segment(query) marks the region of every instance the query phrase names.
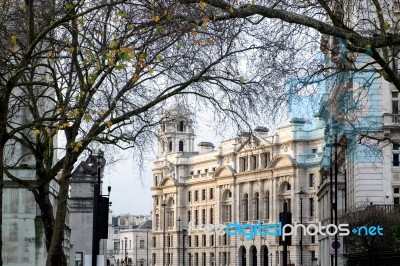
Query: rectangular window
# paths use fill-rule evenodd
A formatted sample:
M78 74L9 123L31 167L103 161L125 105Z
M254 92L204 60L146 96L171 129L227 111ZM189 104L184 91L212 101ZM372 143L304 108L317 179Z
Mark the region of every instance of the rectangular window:
M210 220L209 218L210 224L214 224L214 213L213 208L210 208L209 214Z
M140 249L144 249L145 244L144 241L145 240L140 240L139 244L140 243L139 245Z
M214 235L211 235L210 238L210 246L214 246L215 245L214 240Z
M210 188L209 193L209 198L211 201L214 197L214 189L212 188Z
M313 149L312 150L313 155L314 154L317 153L317 149L315 148Z
M397 144L393 144L393 159L392 163L394 167L396 167L400 166L400 158L399 156L400 152L399 145Z
M198 221L199 223L198 218L198 210L195 210L195 225L198 225Z
M156 254L154 253L152 253L152 261L153 265L156 265L157 261L156 263Z
M399 114L399 101L392 101L392 114Z
M195 240L194 246L197 247L199 246L199 239L198 241L199 236L197 235L195 235L195 237L194 242Z
M397 187L393 189L393 191L396 195L397 194L400 192L400 188Z
M314 173L310 173L309 176L309 187L314 187Z
M155 249L156 245L156 237L151 238L153 239L152 243L153 241L153 246Z
M314 216L314 198L309 198L309 216L312 217Z
M76 252L75 255L75 266L83 266L83 253L81 252Z
M203 225L206 224L206 209L202 209L202 223Z
M250 157L250 170L255 170L259 167L258 166L257 156L253 155L251 156Z
M189 191L188 194L188 202L191 202L191 191Z
M205 248L206 244L206 235L202 235L202 244Z
M400 122L399 113L399 102L397 99L396 101L392 101L392 121L393 123L397 123Z
M191 236L188 236L188 246L191 247L192 245L192 241L190 240L192 240Z
M197 266L198 266L198 253L195 253L194 260L194 265Z
M198 169L197 174L201 174L201 170L199 170Z
M189 211L191 210L187 211L187 221L190 222L191 220L191 211Z
M239 158L239 171L242 172L247 171L248 166L247 163L247 157L243 157Z
M206 200L206 189L202 189L202 201Z
M196 201L197 203L198 199L198 190L195 190L194 201Z
M208 171L208 169L203 170L205 171L206 174Z
M207 266L206 263L206 253L202 253L202 264L203 266Z

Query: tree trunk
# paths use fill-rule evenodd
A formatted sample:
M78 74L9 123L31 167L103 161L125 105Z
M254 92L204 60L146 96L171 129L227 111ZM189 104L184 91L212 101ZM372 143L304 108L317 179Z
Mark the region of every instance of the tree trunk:
M38 193L35 198L36 201L41 211L41 214L44 227L46 251L49 252L50 247L52 239L54 227L54 218L53 207L50 200L49 189L49 183L45 183L47 184L39 184L38 187Z
M67 161L63 169L62 176L59 182L59 192L57 206L56 215L54 225L54 229L48 254L46 262L46 266L55 266L53 265L62 266L67 266L67 261L65 255L63 252L63 246L65 225L65 221L67 209L67 202L71 175L73 168L73 163Z
M3 212L3 192L4 168L4 146L3 142L5 134L1 133L0 134L0 266L2 266L3 265L2 254L3 241L2 240L2 230Z

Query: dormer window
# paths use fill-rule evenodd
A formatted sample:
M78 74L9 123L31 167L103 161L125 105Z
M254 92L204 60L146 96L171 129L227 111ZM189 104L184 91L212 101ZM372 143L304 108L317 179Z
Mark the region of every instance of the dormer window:
M181 121L180 120L178 130L181 132L185 131L184 130L184 123L185 122Z

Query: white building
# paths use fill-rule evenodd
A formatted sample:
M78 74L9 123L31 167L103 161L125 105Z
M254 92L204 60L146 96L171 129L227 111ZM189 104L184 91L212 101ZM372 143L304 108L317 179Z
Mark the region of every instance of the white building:
M257 127L252 134L243 133L241 137L224 141L215 150L213 144L208 142L199 142L198 151L194 150L194 134L188 113L181 105L167 111L166 116L173 119L167 120L162 124L159 133L158 156L153 165L153 239L152 260L154 265L270 265L281 265L283 247L278 245L278 238L270 236L263 237L259 235L248 241L242 236L225 236L205 235L202 229L199 234L188 235L183 229L188 229L187 224L191 221L195 224L228 224L234 222L256 224L260 221L266 223L279 223L279 213L283 211L283 202L286 201L293 215L292 222L313 223L318 223L317 192L320 176L320 162L324 152L323 125L311 131L304 130L304 120L294 119L289 125L279 128L274 134L269 134L267 128ZM302 248L303 252L303 265L315 265L318 257L317 238L304 236ZM300 236L292 236L292 245L288 247L288 262L299 265L301 259ZM301 187L305 193L302 199L302 209L299 192Z
M152 220L147 220L135 227L128 229L123 229L119 231L119 239L120 243L119 248L118 257L116 261L116 265L120 266L124 265L141 266L151 265L151 251L152 231Z

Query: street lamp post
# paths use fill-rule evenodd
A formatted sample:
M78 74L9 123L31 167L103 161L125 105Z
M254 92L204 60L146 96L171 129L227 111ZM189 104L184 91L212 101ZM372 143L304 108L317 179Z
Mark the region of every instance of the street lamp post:
M185 232L187 232L187 230L185 229L182 230L183 246L183 266L185 266L185 235L186 237Z
M302 225L303 221L303 205L302 203L303 195L307 194L301 188L299 192L295 193L298 194L300 197L300 222ZM300 238L299 246L300 244L300 265L302 266L303 264L303 242L302 244L303 236L303 229L304 228L300 227L301 231Z
M125 237L125 265L128 265L128 260L127 245L127 237Z
M149 245L148 235L149 231L149 226L147 226L147 230L146 235L147 233L146 248L147 248L146 252L146 256L147 266L149 265L148 251Z
M135 250L136 254L135 258L136 256L136 259L135 266L139 265L138 264L138 253L137 249L138 235L136 235Z
M335 154L334 163L335 183L335 200L334 209L335 221L335 225L338 226L338 216L337 218L338 212L338 187L338 152L337 148L339 145L339 144L337 140L337 135L335 135L334 140ZM338 264L338 251L336 246L335 248L335 266L339 265ZM335 237L335 243L339 242L338 241L338 235L336 232Z
M160 205L163 207L163 242L162 240L163 246L163 254L162 259L163 257L162 262L163 260L162 264L163 263L162 265L164 266L165 264L165 208L167 205L164 200L164 203Z
M97 182L94 186L93 212L93 222L92 243L92 266L97 266L97 256L99 253L99 246L98 225L98 205L100 197L101 172L101 166L105 164L105 160L103 156L102 155L102 151L101 153L100 149L97 155ZM93 156L92 159L94 159Z
M181 220L179 216L177 222L178 220L178 264L179 266L180 258L179 259L180 252L180 224Z
M217 244L216 246L217 238L216 231L214 231L214 257L215 263L214 265L216 266L217 264Z

